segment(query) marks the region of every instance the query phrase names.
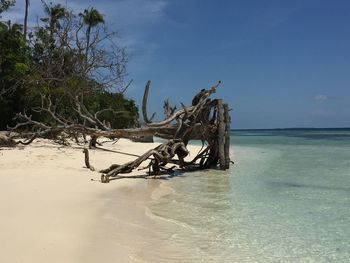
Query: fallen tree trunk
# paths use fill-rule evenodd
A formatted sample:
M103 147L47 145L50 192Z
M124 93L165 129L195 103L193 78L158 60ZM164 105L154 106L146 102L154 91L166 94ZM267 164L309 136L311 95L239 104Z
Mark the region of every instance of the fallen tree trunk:
M139 138L149 138L155 135L169 140L169 141L143 154L133 161L123 164L114 164L107 168L100 171L102 173L101 182L109 182L110 177L116 177L120 174L129 173L140 166L145 160L151 160L147 166L150 175L156 175L167 169L166 164L175 164L181 169L202 169L218 167L222 170L228 169L230 165L229 147L230 143L230 121L228 105L223 103L222 99L210 99L211 95L216 92L220 82L208 89L203 89L192 99L192 105L187 107L181 103L181 109L176 111L176 107L170 107L167 100L164 105L165 120L153 122L154 114L148 119L147 104L150 86L150 80L146 85L142 104L142 113L145 123L145 127L128 129L112 129L98 118L98 113L91 114L81 102L76 98L76 111L80 117L80 121L63 119L52 110L50 98L44 98L49 101L39 109L43 112L48 113L52 118L50 125L33 120L31 116L24 113L17 114L18 124L9 131L19 131L23 127L31 127L32 131L13 135L12 139L25 138L15 143L28 144L39 137L64 134L73 137L78 141L79 133L83 138L87 135L91 136L90 149L96 147L97 137L106 137L111 139L122 138L132 139ZM190 140L201 140L206 147L189 162L185 162L184 158L188 155L187 145ZM87 148L85 154L86 166L90 168Z
M169 140L168 142L148 151L133 161L120 165L115 164L106 169L100 171L102 174L101 178L101 182L105 183L109 182L109 177L116 177L118 174L129 173L136 168L140 166L140 164L148 159L152 156L153 157L147 167L149 170L149 175L158 175L161 170L165 170L168 168L164 167L169 163L171 163L175 155L177 155L179 161L180 167L183 160L183 158L187 156L189 152L187 150L185 144L181 140L177 139L178 140Z
M87 148L84 148L83 151L85 158L85 162L86 168L90 169L91 171L95 171L94 167L90 165L89 156L89 152Z
M135 160L122 165L113 165L106 169L99 171L102 173L101 182L108 183L111 177L116 177L120 174L125 173L129 173L151 157L153 158L148 165L149 171L149 175L157 175L161 170L165 170L168 163L177 164L181 169L194 168L200 169L217 167L218 164L221 170L229 169L230 163L229 149L230 143L230 122L228 105L223 103L222 99L216 100L212 100L208 98L211 94L215 92L220 82L208 90L201 90L194 98L192 102L192 106L187 107L182 104L182 109L166 117L164 121L153 123L154 113L150 119L148 117L146 104L150 86L150 82L147 82L144 95L142 108L147 130L152 131L159 136L164 138L171 139L166 143L161 145L154 149L150 150ZM189 141L196 139L201 140L208 145L204 150L197 154L193 160L185 163L184 159L188 153L186 146ZM168 107L168 101L164 104ZM175 121L178 124L170 124Z

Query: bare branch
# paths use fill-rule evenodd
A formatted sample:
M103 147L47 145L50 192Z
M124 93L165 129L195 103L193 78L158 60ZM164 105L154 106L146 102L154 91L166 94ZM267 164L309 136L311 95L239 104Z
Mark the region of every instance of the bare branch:
M149 80L146 85L145 87L143 99L142 104L142 108L143 118L146 124L152 123L151 122L155 115L155 113L153 113L152 117L149 119L147 115L147 103L148 97L150 86L151 81Z
M182 109L175 112L164 121L152 123L148 118L146 105L150 84L148 80L145 91L142 108L146 126L141 128L125 129L113 129L99 118L102 113L110 111L115 114L123 114L123 112L115 112L110 108L91 113L77 97L74 98L75 110L79 117L75 120L66 120L57 115L52 104L50 97L42 96L42 105L37 111L48 113L53 122L51 126L34 120L24 112L16 116L18 123L11 131L24 127L30 127L32 131L12 135L11 139L17 139L23 136L28 139L17 143L30 144L35 138L46 136L50 134L68 134L68 136L89 135L96 140L100 136L111 138L127 138L132 139L139 136L150 136L155 135L170 140L138 157L135 160L122 165L114 164L108 168L100 171L102 182L109 182L111 176L120 178L119 174L128 173L137 168L146 160L150 160L149 164L145 166L149 171L149 175L157 175L163 171L173 171L174 168L167 168L166 164L176 164L181 169L199 169L215 167L219 164L221 169L228 169L230 163L229 152L229 108L227 104L223 105L222 100L212 100L208 97L215 92L220 82L207 90L203 89L193 98L192 105L188 107L181 103ZM200 150L190 163L183 160L189 153L186 147L189 140L196 140L202 141L207 143L207 147ZM89 167L88 152L85 150L86 166Z

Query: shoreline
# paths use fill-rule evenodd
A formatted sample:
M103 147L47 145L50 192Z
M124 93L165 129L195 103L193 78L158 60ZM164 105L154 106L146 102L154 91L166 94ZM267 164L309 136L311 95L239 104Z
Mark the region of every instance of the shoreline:
M156 200L163 195L159 180L125 179L114 180L107 184L98 183L100 174L84 167L84 156L80 147L67 147L52 143L46 140L40 139L25 147L7 148L0 148L0 189L2 193L0 201L0 230L1 234L0 241L3 245L0 257L0 262L96 262L102 260L106 262L143 262L142 251L148 241L149 236L143 239L136 226L140 226L142 231L146 235L152 235L152 220L145 215L146 205ZM103 151L94 150L90 152L90 163L98 170L114 163L123 163L134 159L136 157ZM103 148L135 154L141 154L160 143L136 143L121 138L116 144L108 143ZM144 174L146 171L135 171L128 175ZM191 145L190 150L198 148Z

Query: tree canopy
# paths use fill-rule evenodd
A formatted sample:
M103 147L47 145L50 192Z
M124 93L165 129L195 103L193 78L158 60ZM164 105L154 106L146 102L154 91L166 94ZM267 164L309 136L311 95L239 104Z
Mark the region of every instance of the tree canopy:
M5 129L9 125L14 125L12 118L19 112L25 112L34 116L41 121L50 121L50 116L38 110L42 105L50 103L55 112L66 119L79 118L72 107L77 99L92 112L107 108L100 116L114 128L124 128L137 125L138 111L134 101L125 97L124 79L128 61L125 49L115 43L115 33L108 31L102 14L93 7L86 9L81 13L77 14L61 5L52 3L48 4L44 2L43 7L46 15L41 18L39 24L28 31L28 37L24 37L23 26L18 24L8 25L0 27L0 117L0 129ZM15 1L1 0L0 5L0 11L6 11Z
M15 0L0 0L0 14L9 9L9 7L13 6L15 4Z

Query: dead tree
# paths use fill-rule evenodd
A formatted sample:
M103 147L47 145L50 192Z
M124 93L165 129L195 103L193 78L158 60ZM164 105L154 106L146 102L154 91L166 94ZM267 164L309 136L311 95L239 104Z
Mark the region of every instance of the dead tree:
M181 109L175 111L175 107L170 107L166 100L165 105L165 119L158 122L153 122L155 112L149 119L147 109L147 103L150 86L150 80L146 84L142 105L142 112L145 123L145 127L129 129L113 129L103 121L99 119L99 114L107 109L101 110L93 114L89 112L79 99L75 99L76 106L75 110L80 118L68 120L56 114L51 104L50 98L43 97L43 105L35 110L39 112L44 112L52 118L51 126L34 120L25 113L19 113L16 117L19 123L9 131L16 131L20 134L12 136L12 138L26 138L22 140L18 140L17 143L28 144L38 137L44 137L51 134L59 135L64 134L76 138L80 135L89 135L92 139L92 143L96 143L96 138L101 136L113 139L118 138L132 139L138 137L156 135L169 141L143 154L133 161L123 164L114 164L107 168L102 170L101 182L108 183L111 177L116 177L120 174L129 173L140 166L143 162L148 160L149 175L156 175L163 171L170 171L166 164L173 164L184 170L215 168L218 167L222 170L228 169L230 165L229 147L230 143L230 121L228 105L223 103L222 99L210 99L211 95L216 92L220 82L208 89L201 90L192 100L192 105L188 107L181 103ZM203 144L201 151L190 161L183 160L188 154L187 145L190 140L201 140ZM20 133L19 128L31 126L32 132Z

